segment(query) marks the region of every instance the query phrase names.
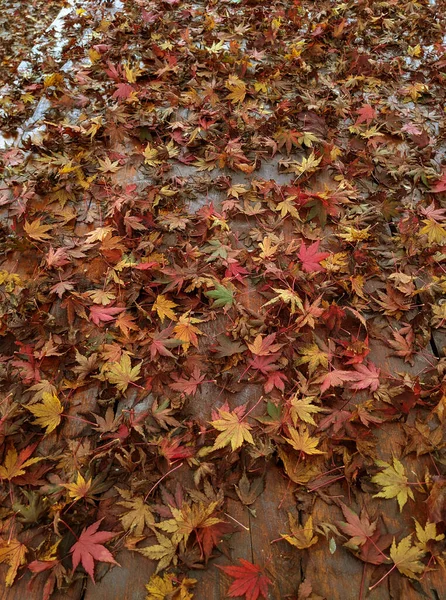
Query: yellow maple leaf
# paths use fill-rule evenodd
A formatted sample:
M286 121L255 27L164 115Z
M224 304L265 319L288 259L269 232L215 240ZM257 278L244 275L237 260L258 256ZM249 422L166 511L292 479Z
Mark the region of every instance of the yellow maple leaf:
M251 426L247 423L243 421L244 413L243 407L238 407L232 412L222 409L217 409L221 418L210 422L214 428L221 432L217 437L214 443L213 449L218 449L230 445L233 451L241 447L244 441L254 445L254 441L250 432Z
M246 93L246 84L236 76L230 76L226 85L227 89L231 92L225 97L233 103L241 102L245 99Z
M282 538L286 540L287 542L301 550L308 548L318 542L318 537L314 535L313 520L311 514L305 523L301 528L298 524L296 520L291 513L288 513L291 535L284 534L280 534Z
M130 384L135 382L140 379L139 375L141 368L141 363L132 368L130 357L126 354L122 354L120 361L107 366L106 378L107 378L109 382L116 385L119 391L124 392Z
M177 548L178 544L174 543L174 541L168 537L156 531L155 532L158 543L150 546L135 550L151 560L155 560L159 561L157 566L156 573L168 567L172 561L175 566L177 563Z
M275 255L279 247L279 245L273 245L270 237L266 236L263 240L263 242L259 243L259 246L261 250L260 255L259 253L260 258L264 259L266 258L270 258Z
M34 221L30 223L25 220L24 229L28 236L32 239L43 242L43 241L51 239L51 236L47 232L52 229L52 225L42 225L40 217Z
M289 427L290 438L284 438L294 449L307 455L324 454L322 451L317 449L319 443L319 439L310 435L308 429L305 425L301 425L297 431L294 427Z
M275 212L280 212L282 218L285 218L288 214L297 219L300 220L299 213L293 201L296 199L296 196L291 196L286 198L277 204L275 208Z
M435 523L431 523L427 521L424 529L419 522L414 518L415 524L417 537L418 541L416 544L423 552L429 552L428 542L432 540L433 541L440 541L445 538L445 534L437 534L436 525Z
M4 540L0 538L0 563L5 563L9 565L9 568L6 574L5 581L5 585L8 587L12 586L18 571L19 567L25 564L25 557L27 550L26 546L16 539Z
M197 583L196 579L185 578L178 582L178 576L171 573L164 573L162 577L155 574L151 576L150 580L146 586L148 593L146 600L192 600L194 595L187 589L192 587Z
M426 554L417 546L412 546L412 536L410 535L401 540L397 545L394 537L390 552L390 556L396 568L404 575L410 578L416 578L417 574L422 573L425 569L425 565L419 561Z
M175 335L174 337L182 342L182 348L186 352L191 344L196 347L198 347L198 335L204 335L198 328L194 326L194 323L200 323L201 320L190 316L189 313L185 313L180 317L176 326L174 327L173 331Z
M432 219L426 219L422 221L426 225L419 231L419 235L426 235L428 239L428 242L430 245L435 244L441 244L446 237L446 229L439 223Z
M169 507L174 518L160 522L157 526L161 529L172 534L172 541L177 544L182 541L186 544L191 534L199 529L205 529L221 522L220 518L212 516L218 505L218 500L207 504L200 502L191 506L185 502L180 510L172 506Z
M42 460L42 457L28 458L28 457L34 448L31 445L24 449L18 454L16 450L13 446L10 446L6 454L4 464L0 466L0 479L5 479L10 480L25 473L25 468Z
M308 372L310 376L311 376L320 364L324 368L328 368L328 354L320 350L320 348L314 343L312 344L306 345L299 349L298 351L302 356L296 360L296 365L308 364Z
M299 419L313 425L317 425L314 420L312 414L316 414L324 411L324 409L320 407L313 404L315 397L305 397L299 400L297 395L294 395L291 400L291 405L290 412L293 423L296 427L297 422Z
M118 502L119 505L124 507L128 510L124 514L120 516L120 519L125 531L131 531L134 536L142 536L145 526L150 527L156 522L149 507L142 496L133 497L129 491L118 488L116 488L124 499L124 500Z
M54 430L61 423L61 416L63 412L63 408L57 395L46 392L42 393L42 402L26 408L37 418L34 422L42 427L46 428L46 434L48 434Z
M83 476L78 472L76 482L68 484L62 484L68 491L69 496L74 500L77 501L88 496L92 483L92 479L85 480Z
M177 317L172 309L179 305L167 299L165 295L159 294L157 297L155 302L152 307L151 311L156 311L163 324L165 317L177 322Z
M262 308L266 306L274 304L280 301L284 302L284 304L290 305L291 309L291 314L295 313L297 309L303 311L303 305L300 297L297 293L290 289L271 288L276 292L277 296L263 305Z
M161 162L160 160L157 160L158 154L158 149L154 148L148 143L143 153L143 154L145 158L145 163L149 165L150 166L154 167L162 163Z
M405 474L404 465L397 459L393 457L393 465L383 461L376 461L377 466L383 468L383 471L372 477L371 481L381 486L383 490L373 496L389 499L396 497L401 511L406 503L408 498L414 499L413 493L408 484L408 480Z

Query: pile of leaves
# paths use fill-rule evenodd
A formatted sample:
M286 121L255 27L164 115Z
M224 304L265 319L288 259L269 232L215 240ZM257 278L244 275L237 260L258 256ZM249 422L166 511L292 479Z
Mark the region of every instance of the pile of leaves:
M0 399L0 558L9 587L27 571L44 582L43 598L94 575L99 563L117 564L117 553L125 548L143 555L156 570L147 584L147 598L193 599L196 582L190 570L215 570L214 558L226 554L227 594L232 597L267 598L275 577L267 566L229 555L227 542L241 527L228 510L228 500L254 506L270 470L279 468L297 507L271 541L307 560L318 546L327 555L349 552L369 569L370 589L389 579L404 576L417 591L444 564L445 466L446 187L444 105L446 71L445 20L439 2L295 2L140 0L114 3L66 2L54 26L43 20L34 53L26 36L5 46L2 67L10 75L1 89L0 113L6 146L1 156ZM306 579L294 593L295 599L320 598L319 581ZM312 514L316 501L330 505L333 517L321 522ZM401 511L391 523L386 513Z

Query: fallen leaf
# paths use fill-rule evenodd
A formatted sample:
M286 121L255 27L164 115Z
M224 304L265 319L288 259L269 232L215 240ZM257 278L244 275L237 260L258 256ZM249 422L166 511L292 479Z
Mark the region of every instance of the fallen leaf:
M116 536L115 532L97 531L103 519L100 519L82 531L78 539L73 545L70 550L72 555L73 571L76 569L80 562L95 584L94 575L94 561L106 562L120 566L116 561L111 553L103 544Z

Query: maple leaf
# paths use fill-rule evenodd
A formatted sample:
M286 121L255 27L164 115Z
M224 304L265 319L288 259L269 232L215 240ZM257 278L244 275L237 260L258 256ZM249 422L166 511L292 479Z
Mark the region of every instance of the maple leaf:
M109 307L107 308L100 305L95 305L90 307L90 320L96 325L101 325L101 323L110 322L114 320L119 313L123 312L126 309L122 307Z
M215 307L232 306L235 299L233 290L225 287L219 284L216 284L215 289L204 293L206 296L212 298L214 301L212 306Z
M242 103L246 95L246 84L236 76L231 75L228 80L226 84L227 89L231 92L225 97L233 103Z
M51 225L42 225L40 217L31 223L25 222L24 229L28 236L32 239L42 242L46 240L51 239L51 235L46 233L54 227Z
M0 539L0 563L5 563L9 565L9 567L4 580L6 587L12 586L17 574L19 567L25 564L26 560L25 559L27 547L15 538L7 540Z
M358 117L354 125L356 126L362 123L367 122L367 126L376 116L376 112L374 108L368 104L364 104L361 108L357 110Z
M150 334L152 341L150 344L150 349L151 359L154 360L157 354L168 357L175 358L168 348L176 348L182 344L181 340L170 338L170 336L173 332L173 325L168 325L170 326L160 331L156 331Z
M12 445L8 448L3 465L0 465L0 479L4 479L11 480L16 477L24 474L27 467L42 460L42 458L40 457L29 458L35 449L37 444L34 444L24 448L18 455L16 449Z
M350 381L356 382L351 385L351 389L358 390L365 389L369 387L372 392L376 391L379 387L380 383L379 378L380 373L380 369L375 367L371 362L368 366L361 364L355 364L354 367L356 373L352 372Z
M181 340L183 350L187 351L191 344L196 347L198 347L198 335L203 335L203 333L192 324L201 322L201 320L190 316L186 313L181 316L178 321L173 330L175 334L175 339Z
M172 309L179 305L167 299L165 295L161 294L157 296L157 297L155 302L152 307L151 311L156 311L163 324L165 317L177 322L177 318L175 314Z
M86 292L86 293L92 301L96 304L101 304L104 306L109 305L112 300L116 299L116 295L112 292L100 289L97 289Z
M217 352L216 353L217 358L223 358L233 356L234 354L238 354L242 353L246 350L246 346L240 342L231 340L231 339L223 334L219 334L216 338L218 345L214 345L209 349L213 352Z
M425 224L423 228L420 229L419 234L422 235L426 235L428 239L428 242L430 245L435 244L442 244L446 237L446 230L443 225L439 223L432 219L424 219L422 222Z
M196 393L199 385L204 381L205 377L204 375L201 375L199 368L195 367L190 379L186 379L183 377L179 377L173 373L172 377L177 380L173 383L169 384L169 387L174 390L190 395L194 396Z
M178 576L171 573L166 573L161 577L155 574L151 576L149 583L145 585L148 592L146 600L193 600L193 594L188 590L197 583L196 579L183 578L179 583Z
M367 542L367 540L372 538L376 528L376 522L371 524L364 510L360 517L342 502L341 507L347 522L339 522L338 524L344 533L351 537L348 543L351 546L361 546Z
M320 240L318 240L313 243L307 248L303 240L301 243L300 249L298 255L298 256L301 261L302 265L302 270L309 273L316 272L325 271L325 268L319 263L323 260L330 256L330 252L317 252L320 244Z
M265 356L276 353L283 346L280 344L273 344L276 337L276 333L268 334L265 338L259 333L252 344L249 343L247 344L249 349L254 355L261 356Z
M128 491L116 487L121 496L125 499L116 503L128 509L124 515L120 516L120 519L125 531L129 531L136 536L142 536L145 526L150 527L154 525L155 520L149 507L144 498L141 496L132 497L132 494Z
M117 535L115 532L97 531L103 519L101 519L84 529L78 539L69 551L72 553L73 572L80 562L95 584L94 575L94 561L106 562L120 566L116 561L110 551L101 544L105 543Z
M270 237L266 236L259 244L261 251L259 255L260 259L265 259L270 258L275 255L280 245L273 245L272 241Z
M155 533L158 543L147 547L135 550L147 558L158 561L156 572L157 573L166 568L172 563L175 565L177 564L177 556L176 556L178 544L173 542L170 538L156 531Z
M346 381L355 381L356 373L349 371L336 369L324 375L321 387L321 393L323 393L328 389L333 386L334 387L342 385Z
M77 501L87 497L91 489L92 479L85 480L83 476L78 472L76 482L67 484L62 484L68 491L69 495L73 500Z
M300 142L299 139L303 134L295 129L286 130L281 128L274 136L277 141L279 151L284 145L288 155L290 154L293 146L300 146Z
M216 501L206 505L202 502L191 505L184 503L181 509L176 508L172 506L169 507L174 519L169 519L161 522L157 525L160 529L173 534L172 539L173 543L179 543L183 541L185 545L193 532L213 526L221 522L220 518L212 516L220 502Z
M326 410L322 408L313 404L315 397L305 397L299 400L297 395L294 395L291 400L290 414L294 424L296 427L298 419L310 424L316 425L312 415L322 412Z
M416 578L418 573L422 573L425 569L425 565L419 561L426 554L416 545L412 546L412 535L408 535L397 544L394 538L390 550L390 556L396 568L404 575L410 578Z
M268 586L273 583L264 573L262 568L239 557L240 566L225 566L215 565L221 570L234 579L227 593L228 597L233 597L244 596L246 600L256 600L261 596L266 599L268 592Z
M299 213L295 205L294 201L296 198L296 196L289 196L278 203L275 209L276 212L280 212L282 218L285 218L288 214L292 217L296 219L300 220Z
M383 471L372 477L371 481L381 486L384 490L373 496L390 499L396 497L401 511L409 498L414 500L413 492L408 484L408 480L405 474L404 467L400 461L394 457L392 465L384 461L376 461L377 466L383 468Z
M328 368L328 354L324 352L319 348L317 344L313 343L313 344L306 345L299 349L298 351L302 356L296 359L296 365L308 364L308 372L311 377L314 372L320 365L324 368Z
M129 385L140 379L139 375L141 368L141 363L132 368L130 358L128 354L123 354L119 362L113 363L107 366L106 377L110 383L115 384L120 392L125 392Z
M291 535L285 534L280 534L282 538L286 540L290 544L302 550L310 547L318 542L318 537L314 535L313 518L310 514L305 524L301 528L298 524L296 520L290 512L288 515Z
M266 356L262 355L257 355L249 361L249 367L255 369L259 371L263 374L269 376L270 372L275 372L280 367L274 362L277 357L277 355Z
M59 399L55 394L44 392L42 395L42 403L40 403L27 407L33 414L37 418L34 422L46 428L46 434L48 434L54 430L60 424L63 411L63 409Z
M274 387L279 390L283 392L285 389L285 384L288 380L286 375L280 371L272 371L267 374L267 379L264 384L264 389L267 394L272 391Z
M308 455L323 454L325 453L317 449L320 440L315 437L311 437L306 426L305 425L301 425L298 430L290 426L288 427L291 438L284 438L294 449Z
M407 326L403 327L398 331L392 331L392 334L395 340L389 340L389 345L395 350L395 354L403 358L405 362L408 362L413 365L414 361L413 357L414 351L413 345L415 338L414 331L410 325L405 325ZM402 335L406 333L406 336Z
M303 306L302 301L300 297L294 290L288 289L272 288L275 293L276 291L277 297L265 303L262 308L266 306L274 304L280 301L284 302L286 304L291 306L291 314L295 313L297 309L303 311Z
M444 172L439 180L437 180L434 187L431 191L435 193L441 193L446 191L446 172Z
M445 534L437 534L436 525L435 523L431 523L427 521L424 529L419 522L414 518L415 524L417 537L418 541L416 545L424 552L429 552L429 548L428 546L429 542L441 541L445 538Z
M213 446L214 450L222 448L230 444L233 451L241 447L244 441L254 445L254 441L250 432L252 428L249 424L243 421L246 408L243 406L236 407L231 413L226 406L224 406L218 410L220 418L209 422L216 429L221 432L217 437Z

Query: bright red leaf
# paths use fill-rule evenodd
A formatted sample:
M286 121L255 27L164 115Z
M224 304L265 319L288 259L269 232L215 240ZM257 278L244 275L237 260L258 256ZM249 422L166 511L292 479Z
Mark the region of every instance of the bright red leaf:
M268 590L268 585L273 583L265 574L262 568L243 559L239 559L240 566L217 566L223 571L234 579L227 593L229 597L245 596L245 600L256 600L261 596L266 599Z
M73 569L74 571L80 562L93 581L94 583L94 561L106 562L120 566L116 561L110 551L101 544L105 543L117 535L115 532L97 531L103 519L99 520L83 530L77 541L72 547L70 551L72 554Z
M327 252L317 252L320 244L320 240L319 239L307 248L302 240L298 256L302 263L302 270L306 272L312 272L325 271L324 267L320 265L320 262L326 258L331 254Z

